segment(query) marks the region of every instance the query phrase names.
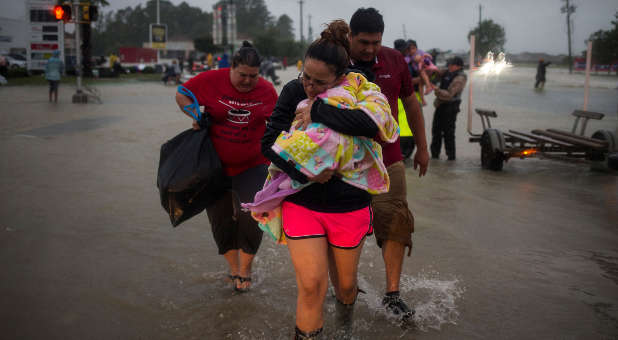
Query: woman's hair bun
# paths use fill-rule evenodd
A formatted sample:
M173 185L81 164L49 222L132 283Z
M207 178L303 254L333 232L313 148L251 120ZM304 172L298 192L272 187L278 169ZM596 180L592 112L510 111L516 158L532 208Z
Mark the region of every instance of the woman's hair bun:
M242 47L253 47L253 45L249 42L245 40L244 42L243 40Z
M328 24L326 28L322 32L320 38L343 46L348 46L348 35L350 31L348 24L344 20L338 19L340 20L335 20Z

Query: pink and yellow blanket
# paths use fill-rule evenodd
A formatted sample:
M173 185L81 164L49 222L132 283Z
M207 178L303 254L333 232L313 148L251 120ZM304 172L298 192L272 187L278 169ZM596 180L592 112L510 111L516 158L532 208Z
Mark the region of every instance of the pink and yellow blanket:
M271 148L283 158L293 164L303 174L312 177L327 169L336 170L337 175L345 182L374 194L388 192L390 183L387 171L383 163L381 146L371 138L344 135L333 130L320 123L312 123L305 129L298 129L293 126L289 132L282 132ZM360 74L351 72L347 74L341 84L318 95L318 99L329 105L344 109L354 110L359 109L366 113L378 126L378 137L385 142L393 142L398 138L399 128L391 113L388 101L376 84L370 82ZM281 222L281 203L285 197L299 191L312 182L302 184L292 179L271 163L268 176L262 190L256 194L254 202L242 204L243 208L251 211L253 218L257 220L261 229L265 231L279 243L285 243ZM299 108L308 105L308 99L298 104Z

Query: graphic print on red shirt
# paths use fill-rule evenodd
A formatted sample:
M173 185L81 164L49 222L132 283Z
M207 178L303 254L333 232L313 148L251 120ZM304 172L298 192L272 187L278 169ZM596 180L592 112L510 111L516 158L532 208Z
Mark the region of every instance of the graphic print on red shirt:
M234 176L248 169L260 164L268 164L267 160L261 153L260 141L265 131L266 121L271 115L277 99L277 95L273 85L260 77L256 87L252 91L244 93L236 90L232 85L230 79L230 68L202 72L184 84L186 88L193 92L199 103L210 116L211 123L210 132L211 139L224 166L227 176Z

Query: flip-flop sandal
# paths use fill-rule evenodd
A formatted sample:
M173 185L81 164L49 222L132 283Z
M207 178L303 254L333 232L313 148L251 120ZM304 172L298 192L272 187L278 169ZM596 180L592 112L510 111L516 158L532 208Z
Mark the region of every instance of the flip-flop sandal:
M230 282L234 284L234 287L236 283L236 279L240 278L239 277L238 275L234 275L228 274L227 277L230 281Z
M240 281L240 284L242 284L245 282L250 282L252 281L251 277L245 277L237 276L236 280ZM245 292L249 291L250 288L238 288L238 285L235 285L234 290L235 290L239 292Z

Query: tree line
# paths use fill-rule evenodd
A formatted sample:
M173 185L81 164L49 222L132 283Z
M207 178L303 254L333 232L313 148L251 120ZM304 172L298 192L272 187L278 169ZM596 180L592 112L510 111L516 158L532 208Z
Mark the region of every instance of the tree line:
M285 14L277 18L270 13L263 0L235 0L237 19L237 38L250 40L262 55L293 58L300 57L304 47L294 40L293 20ZM149 41L149 25L156 22L156 0L150 0L142 4L108 12L101 16L95 25L92 33L93 55L105 55L117 51L120 46L134 46L141 47L143 43ZM169 1L160 0L160 22L166 24L168 28L168 40L190 40L194 42L196 50L206 53L222 52L222 46L214 45L212 39L212 12L204 11L198 7L193 7L185 2L175 5ZM225 11L227 1L223 0L215 3ZM228 45L224 34L223 46Z
M615 14L615 20L611 22L613 26L610 30L599 30L591 34L588 41L592 41L592 56L595 63L600 64L610 64L618 62L618 10ZM581 54L585 56L585 51Z

